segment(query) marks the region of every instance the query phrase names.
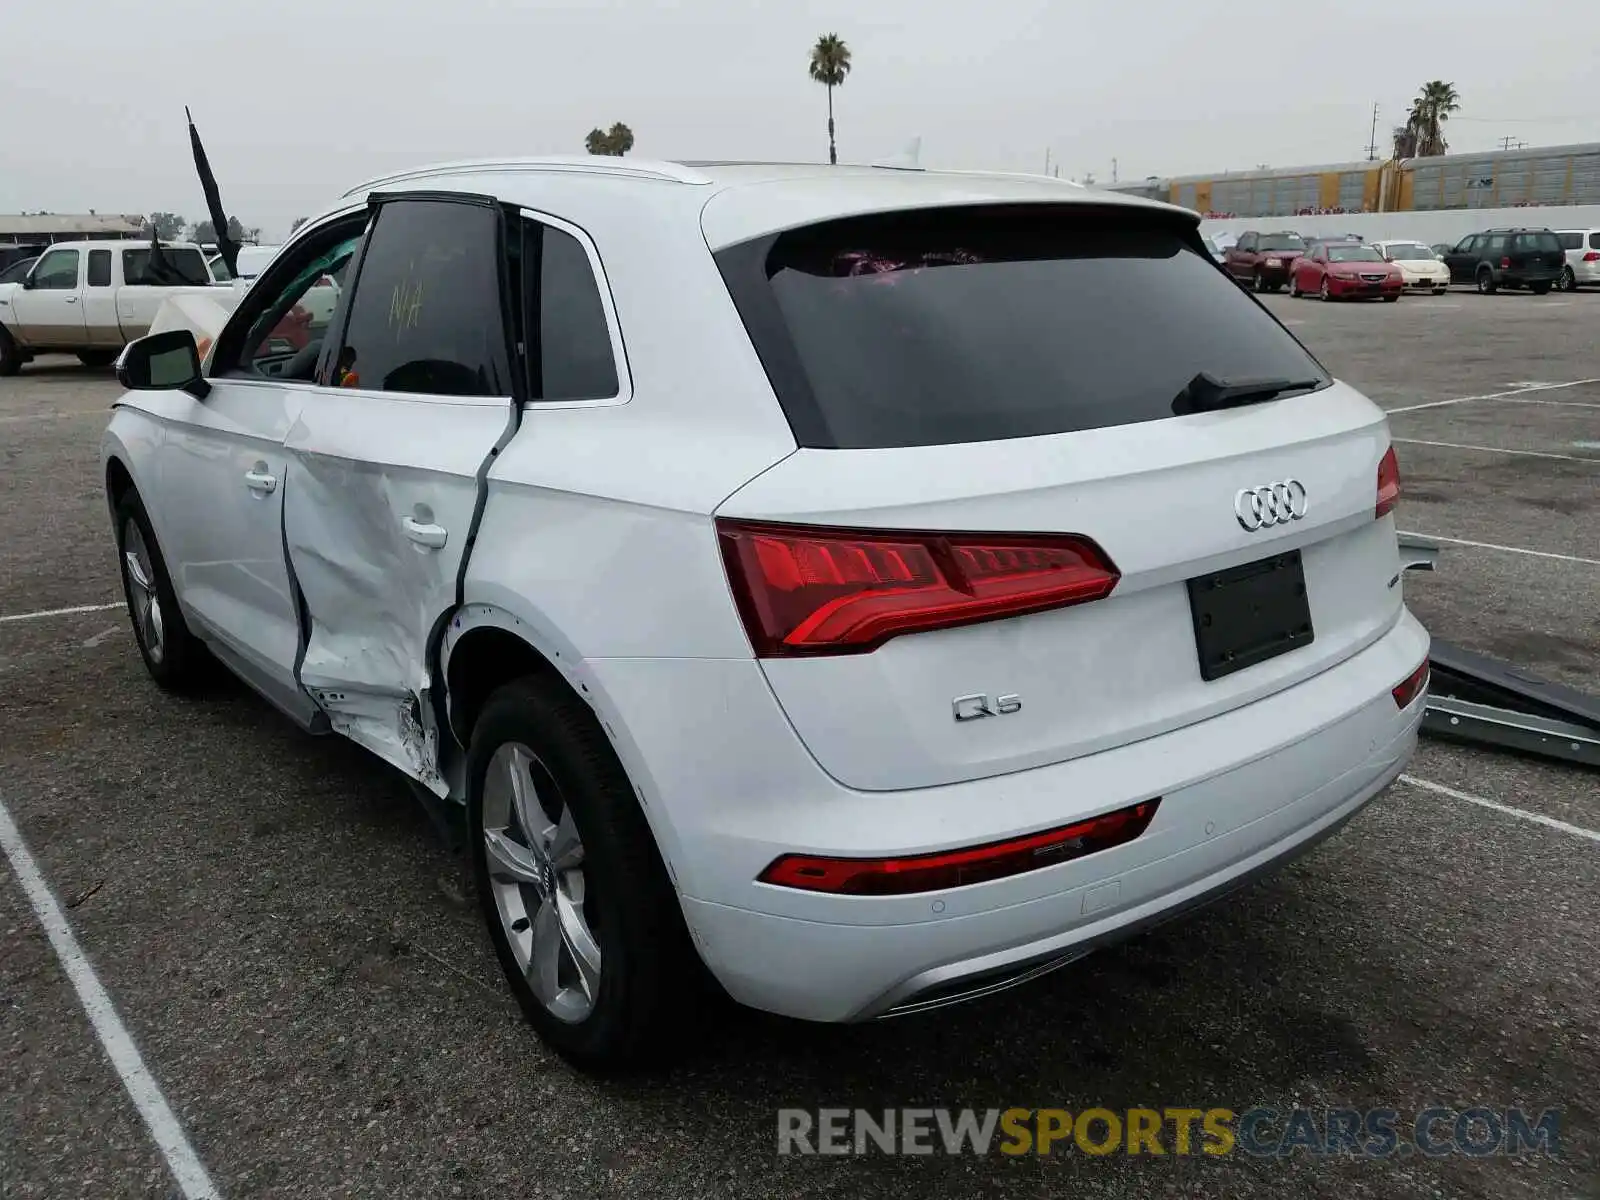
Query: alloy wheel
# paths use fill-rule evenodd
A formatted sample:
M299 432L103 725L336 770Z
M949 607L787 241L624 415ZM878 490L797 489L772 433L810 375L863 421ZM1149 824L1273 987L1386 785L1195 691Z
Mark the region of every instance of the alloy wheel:
M143 648L153 663L161 663L165 652L165 636L162 611L150 554L141 529L137 521L129 520L124 528L123 553L126 587L136 632Z
M592 1013L599 996L603 957L590 912L594 900L586 885L584 847L571 811L548 768L528 746L510 741L496 749L487 768L482 803L482 834L495 906L512 953L534 996L553 1016L567 1023L580 1023Z

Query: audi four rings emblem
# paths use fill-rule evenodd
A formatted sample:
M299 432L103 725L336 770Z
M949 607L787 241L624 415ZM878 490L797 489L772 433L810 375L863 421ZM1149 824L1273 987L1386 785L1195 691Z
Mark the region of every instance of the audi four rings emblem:
M1235 498L1235 511L1240 526L1250 532L1300 519L1305 516L1308 507L1306 487L1298 480L1291 478L1255 488L1240 489Z

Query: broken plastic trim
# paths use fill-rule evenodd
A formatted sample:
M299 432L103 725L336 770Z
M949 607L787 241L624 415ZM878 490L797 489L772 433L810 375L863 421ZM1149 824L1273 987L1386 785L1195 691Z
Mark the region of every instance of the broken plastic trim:
M1423 732L1457 742L1510 750L1549 759L1593 767L1600 766L1600 698L1532 675L1514 666L1434 638L1429 650L1432 672L1422 725ZM1439 544L1417 535L1401 533L1398 538L1403 569L1435 571L1439 553Z

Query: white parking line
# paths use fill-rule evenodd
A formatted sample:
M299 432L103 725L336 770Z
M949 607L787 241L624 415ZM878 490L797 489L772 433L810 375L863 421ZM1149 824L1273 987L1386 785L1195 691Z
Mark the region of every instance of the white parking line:
M1573 407L1591 409L1600 409L1600 403L1564 400L1557 400L1534 397L1517 396L1513 397L1498 397L1497 399L1504 403L1531 405L1540 405L1558 407Z
M1412 776L1407 773L1398 777L1401 783L1475 805L1599 843L1600 833L1547 816L1517 808L1459 791L1444 785Z
M0 623L4 623L118 609L126 607L122 601L106 604L84 605L14 614L0 615Z
M112 1001L96 975L4 803L0 801L0 843L106 1053L161 1152L185 1200L218 1200L219 1194L115 1010Z
M1520 386L1500 392L1462 397L1393 408L1385 410L1388 415L1393 415L1477 401L1501 399L1532 392L1559 390L1577 386L1600 383L1600 378L1590 378L1564 383L1539 383Z
M0 424L8 424L34 421L71 419L91 415L105 416L109 409L103 408L84 410L69 410L0 416Z
M1541 551L1525 548L1454 538L1436 534L1405 531L1408 535L1450 544L1582 564L1600 566L1600 560L1552 552Z
M1600 459L1592 456L1570 455L1557 453L1484 446L1414 438L1392 437L1393 442L1479 452L1593 463L1600 465Z

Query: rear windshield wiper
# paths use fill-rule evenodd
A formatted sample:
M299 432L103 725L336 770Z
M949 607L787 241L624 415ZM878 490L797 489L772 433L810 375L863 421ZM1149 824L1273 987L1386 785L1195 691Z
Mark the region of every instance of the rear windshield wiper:
M1234 407L1271 400L1288 392L1314 390L1323 382L1317 379L1294 380L1286 378L1271 378L1225 381L1203 371L1196 375L1174 399L1172 407L1175 415L1185 415Z

